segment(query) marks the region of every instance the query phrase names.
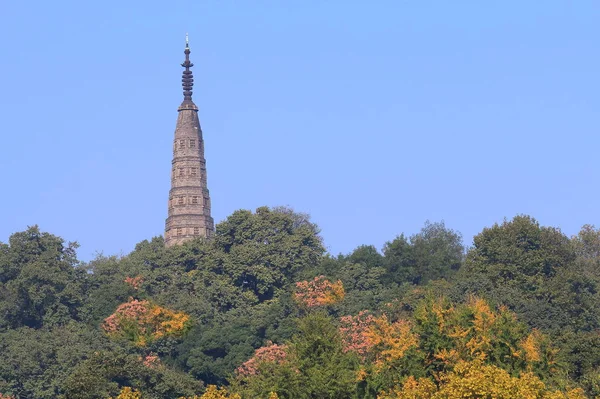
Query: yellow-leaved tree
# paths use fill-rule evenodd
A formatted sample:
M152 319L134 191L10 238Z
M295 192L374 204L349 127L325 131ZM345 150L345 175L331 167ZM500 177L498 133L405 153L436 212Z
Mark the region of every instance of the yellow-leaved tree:
M140 391L132 389L131 387L123 387L120 392L118 396L114 399L142 399L142 396Z
M584 398L580 390L560 390L556 387L568 386L566 375L557 362L557 352L551 345L548 337L518 321L514 313L503 307L494 308L482 298L471 296L465 303L457 305L442 297L427 297L419 302L409 318L405 312L399 315L393 313L374 316L362 312L358 315L342 317L340 329L346 350L355 352L362 363L357 373L357 378L371 394L385 392L385 398L488 398ZM489 396L477 396L477 392L490 392Z
M197 396L186 398L182 397L178 399L242 399L238 394L230 393L223 387L219 388L214 385L208 385L208 386L205 392L202 396Z
M580 388L565 392L548 388L537 376L530 372L521 373L518 377L512 376L505 370L495 366L486 364L482 360L469 361L460 361L456 364L453 371L440 374L438 384L428 378L421 378L417 379L412 376L408 377L401 386L395 388L379 396L379 399L587 399Z

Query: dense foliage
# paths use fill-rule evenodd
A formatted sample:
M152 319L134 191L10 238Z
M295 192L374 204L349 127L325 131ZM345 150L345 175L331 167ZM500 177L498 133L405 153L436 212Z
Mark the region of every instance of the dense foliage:
M365 398L400 399L507 398L589 399L600 395L600 231L587 225L574 237L566 237L559 229L542 226L530 216L519 216L482 230L466 251L461 235L440 223L427 223L419 233L408 237L402 234L384 245L381 252L371 246L361 246L348 255L333 256L326 253L317 227L306 216L284 208L261 208L254 212L238 210L217 226L215 237L166 249L161 237L139 243L131 254L121 257L100 255L87 264L76 260L76 245L34 227L12 235L0 250L0 398L239 399Z

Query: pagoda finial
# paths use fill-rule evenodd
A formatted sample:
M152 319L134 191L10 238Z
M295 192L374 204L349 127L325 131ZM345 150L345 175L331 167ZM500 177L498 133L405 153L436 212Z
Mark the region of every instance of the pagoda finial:
M190 69L193 65L190 61L189 56L190 52L189 45L189 37L186 32L186 46L184 51L185 57L185 61L181 64L185 69L182 76L182 83L184 98L184 102L192 102L193 75Z

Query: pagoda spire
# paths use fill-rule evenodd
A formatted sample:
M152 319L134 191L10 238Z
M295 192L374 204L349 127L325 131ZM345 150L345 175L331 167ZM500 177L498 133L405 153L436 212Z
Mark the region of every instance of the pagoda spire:
M186 44L184 52L185 56L185 61L180 65L185 68L182 75L182 83L184 98L184 103L193 103L192 99L192 95L193 81L193 74L190 68L193 67L193 63L191 62L189 57L190 53L189 42L189 37L186 32Z

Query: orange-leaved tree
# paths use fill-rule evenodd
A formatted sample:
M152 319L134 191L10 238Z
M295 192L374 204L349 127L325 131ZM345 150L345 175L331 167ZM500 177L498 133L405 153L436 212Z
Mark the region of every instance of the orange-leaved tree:
M331 282L326 277L321 275L316 277L312 280L304 281L296 283L296 290L294 297L297 303L307 308L312 308L334 304L343 300L345 293L343 285L341 281Z
M187 314L171 310L152 303L146 300L138 300L130 298L128 302L121 304L112 315L105 319L102 327L107 334L112 337L124 338L132 342L137 346L144 346L162 337L169 336L182 336L189 326L190 318Z
M161 366L162 365L160 359L158 355L152 352L151 352L147 354L142 358L142 362L146 367L151 368L157 368Z
M355 316L344 316L340 318L340 333L345 352L354 352L363 360L365 360L367 354L372 351L374 345L371 332L374 324L374 316L368 311L362 311Z
M129 285L135 290L139 290L143 282L144 281L142 276L138 275L139 276L131 277L129 276L124 279L124 282Z
M289 365L288 346L286 345L279 345L269 342L266 346L256 349L253 357L248 360L239 367L236 370L237 375L241 377L247 377L257 375L260 371L261 367L271 364L277 366Z

